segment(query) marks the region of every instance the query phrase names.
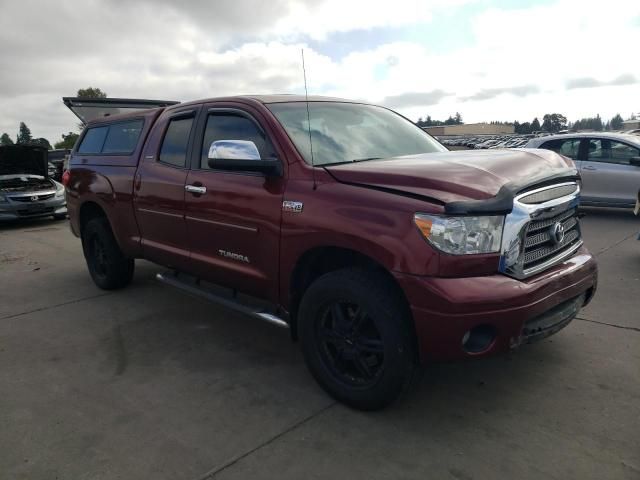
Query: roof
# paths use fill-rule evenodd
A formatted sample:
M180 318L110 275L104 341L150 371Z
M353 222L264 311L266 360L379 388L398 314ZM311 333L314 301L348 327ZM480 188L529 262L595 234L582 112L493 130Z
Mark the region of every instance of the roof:
M330 102L353 103L365 103L360 101L324 96L310 96L291 94L277 94L275 95L242 95L193 100L183 103L172 101L112 98L87 99L68 97L63 97L64 103L86 124L111 123L124 120L143 117L153 113L158 108L166 108L173 109L213 102L234 102L267 104L297 102ZM84 116L83 108L91 109L91 115Z
M341 98L324 96L318 96L314 95L306 97L305 95L291 94L252 95L239 95L220 97L215 97L195 100L179 104L179 106L185 106L213 102L235 101L246 102L256 102L264 104L299 102L330 102L353 103L368 103L363 101L345 99Z

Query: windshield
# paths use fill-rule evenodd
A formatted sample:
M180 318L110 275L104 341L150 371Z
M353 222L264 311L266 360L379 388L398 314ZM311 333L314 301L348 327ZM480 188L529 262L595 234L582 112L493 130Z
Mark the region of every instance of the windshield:
M417 126L399 115L385 108L369 105L333 102L308 102L314 165L323 165L394 157L415 154L447 151L447 149ZM296 147L307 163L312 164L307 111L307 104L303 102L271 104L267 105L283 126Z

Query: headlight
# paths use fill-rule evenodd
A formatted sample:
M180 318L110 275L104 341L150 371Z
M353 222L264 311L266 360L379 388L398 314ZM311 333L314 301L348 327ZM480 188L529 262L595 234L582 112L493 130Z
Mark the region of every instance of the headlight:
M504 220L504 216L447 216L431 215L416 213L413 220L425 239L438 249L446 253L457 255L491 253L499 252L501 243Z
M56 189L55 198L63 198L65 194L65 188L63 187Z

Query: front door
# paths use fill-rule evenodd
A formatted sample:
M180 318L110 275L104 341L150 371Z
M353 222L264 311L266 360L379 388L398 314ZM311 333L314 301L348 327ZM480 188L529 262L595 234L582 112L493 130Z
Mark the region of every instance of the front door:
M610 205L627 206L634 206L640 182L640 168L630 164L630 158L640 156L639 149L623 142L610 139L591 138L584 140L585 144L586 157L581 166L581 173L583 185L582 196L585 202L594 203L605 203Z
M241 110L210 108L201 120L186 186L185 217L191 252L192 271L203 278L255 296L271 300L277 300L280 228L282 203L285 182L283 176L266 176L262 173L221 170L215 169L215 165L209 163L208 154L211 143L218 140L242 140L254 142L262 158L277 156L284 165L283 157L278 154L264 126L259 122L257 114L253 115Z
M188 169L187 160L193 134L197 111L192 108L164 114L159 118L143 153L134 184L134 200L135 212L141 235L141 240L144 256L157 263L181 270L189 267L189 248L184 217L185 201L185 186Z

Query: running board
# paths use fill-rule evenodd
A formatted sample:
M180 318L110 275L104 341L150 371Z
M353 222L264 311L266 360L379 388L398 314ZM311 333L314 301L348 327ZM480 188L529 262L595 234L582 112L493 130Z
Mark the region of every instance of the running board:
M239 301L235 293L228 298L226 296L215 293L202 286L200 281L196 278L185 274L172 272L156 273L156 279L165 284L175 287L188 293L205 299L240 313L263 320L282 328L289 328L288 322L275 314L267 311L263 308L246 304Z

